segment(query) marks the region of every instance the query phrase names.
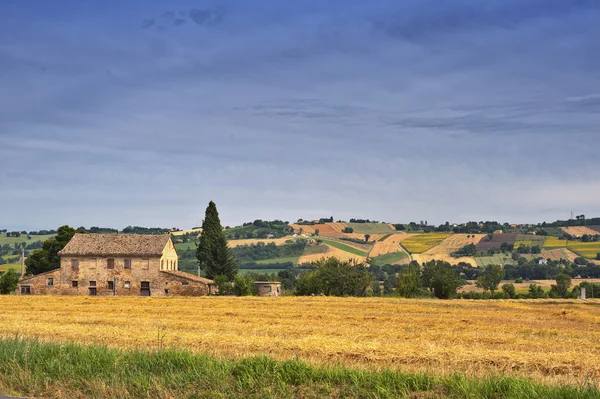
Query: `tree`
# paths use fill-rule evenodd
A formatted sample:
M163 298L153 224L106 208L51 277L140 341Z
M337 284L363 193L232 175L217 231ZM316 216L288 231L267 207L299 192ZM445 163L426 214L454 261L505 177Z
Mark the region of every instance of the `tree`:
M365 234L364 237L366 242L368 242L371 236L369 235L371 234Z
M463 281L453 269L448 262L438 261L433 260L424 264L423 270L421 276L423 285L429 289L433 296L442 299L448 299L456 296L456 292L458 288L462 287Z
M509 298L515 298L516 294L516 292L514 284L510 283L509 283L501 285L502 290L506 295Z
M600 260L600 252L598 252L596 256L596 260Z
M482 275L478 278L477 282L477 286L482 288L485 290L490 290L492 298L495 290L497 290L499 284L505 276L505 272L500 265L488 265Z
M421 282L420 269L419 265L414 265L412 262L408 267L400 271L397 281L397 287L398 293L402 296L406 298L412 298L416 297L419 293L421 288Z
M17 285L19 278L17 274L14 269L10 269L0 277L0 294L6 295L11 293L15 291L17 287Z
M315 229L314 232L315 236L319 236L320 232L320 231L319 229Z
M323 294L329 296L363 296L374 280L373 275L369 273L364 264L353 261L343 261L333 257L328 258L322 258L318 261L312 262L309 266L312 270L301 275L296 286L296 295L316 295Z
M559 297L564 298L568 298L569 296L569 289L571 285L571 277L567 274L564 272L562 272L558 274L557 273L556 278L555 277L557 285L552 287L556 287L556 290Z
M233 289L234 294L238 296L249 296L253 294L254 286L254 281L251 277L247 275L237 275L234 280Z
M84 233L83 231L74 229L67 225L63 225L58 229L56 237L47 240L42 244L42 248L33 252L25 261L26 269L26 274L40 274L55 269L60 268L60 258L57 253L62 250L71 239L75 233Z
M225 276L228 281L233 281L238 271L238 266L232 251L228 246L227 238L221 225L216 205L213 201L210 201L205 213L205 218L202 224L202 232L200 236L196 253L196 257L199 265L205 273L208 278L213 279L217 276Z

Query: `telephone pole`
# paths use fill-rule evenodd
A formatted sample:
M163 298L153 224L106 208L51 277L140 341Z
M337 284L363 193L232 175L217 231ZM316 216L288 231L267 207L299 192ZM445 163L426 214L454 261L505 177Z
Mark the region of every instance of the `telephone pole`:
M22 278L25 274L25 261L24 252L24 248L22 248L21 261L21 276Z

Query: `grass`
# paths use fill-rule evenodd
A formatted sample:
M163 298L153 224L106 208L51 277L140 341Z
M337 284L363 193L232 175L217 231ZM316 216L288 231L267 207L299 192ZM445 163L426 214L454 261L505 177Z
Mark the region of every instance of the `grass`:
M27 239L27 235L22 235L19 237L8 237L4 234L0 234L0 245L8 244L12 246L16 243L29 243L37 241L44 241L48 239L56 236L55 234L49 235L35 235L31 236L31 239Z
M266 264L291 262L295 264L297 264L298 260L300 256L298 255L299 256L294 256L284 257L269 259L259 260L255 261L255 263L260 264Z
M168 349L159 351L121 351L100 346L64 345L17 339L0 340L0 385L7 393L31 396L61 398L85 397L102 398L106 397L131 398L171 398L176 397L199 398L322 398L399 398L403 397L452 398L561 398L574 397L583 399L600 397L600 392L593 387L543 386L524 379L493 376L482 379L475 379L459 374L441 378L422 373L405 373L387 370L357 370L344 367L317 367L295 360L277 361L265 356L242 359L224 359L205 354L195 354L185 351Z
M567 247L567 241L565 240L561 240L556 237L552 236L547 236L544 242L543 248L546 249L550 250L554 249L565 248Z
M484 267L490 265L503 265L508 263L512 264L516 262L512 260L511 254L505 254L502 253L498 254L494 254L493 256L477 257L475 259L478 267Z
M348 227L353 228L355 233L362 234L385 234L392 233L395 231L392 227L385 223L346 223Z
M326 240L319 237L326 244L341 250L358 256L365 257L368 255L367 252L358 249L342 243L336 241Z
M408 258L408 255L404 252L394 252L396 253L391 253L371 258L370 265L381 266L388 264L395 264L400 261Z
M263 274L273 274L273 273L277 275L279 272L284 270L286 269L239 269L239 273L242 274L252 273Z
M600 242L587 242L569 241L568 245L568 249L583 257L590 259L595 259L598 253L600 253Z
M411 373L429 372L441 377L458 372L477 378L501 374L526 378L545 384L584 384L588 381L600 382L600 362L592 354L600 352L600 300L446 301L419 299L300 297L263 298L259 297L173 297L169 298L141 297L37 297L3 296L2 301L2 319L0 337L38 338L43 341L57 341L107 345L114 348L150 350L157 348L157 334L162 332L164 346L231 358L245 358L267 353L276 360L298 359L316 365L342 366L363 369L398 369Z
M453 234L445 233L428 233L415 236L408 238L401 242L401 245L410 253L422 253L438 245L445 239L451 236Z

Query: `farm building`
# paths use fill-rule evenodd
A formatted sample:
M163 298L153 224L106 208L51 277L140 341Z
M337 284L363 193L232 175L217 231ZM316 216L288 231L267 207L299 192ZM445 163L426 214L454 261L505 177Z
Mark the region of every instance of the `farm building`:
M196 296L207 295L215 291L214 281L178 271L178 255L169 235L103 234L75 234L66 246L58 253L60 257L60 268L34 276L23 278L19 283L18 293L25 295L45 294L49 295L156 296L166 296L183 295Z
M281 283L277 282L257 281L254 285L255 292L257 296L280 296L281 290Z

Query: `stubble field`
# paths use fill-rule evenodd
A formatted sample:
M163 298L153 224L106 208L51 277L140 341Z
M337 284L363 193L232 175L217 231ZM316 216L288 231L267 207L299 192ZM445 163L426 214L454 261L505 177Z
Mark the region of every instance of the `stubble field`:
M439 375L461 372L475 376L498 374L523 376L545 384L597 382L600 378L600 301L539 300L521 301L454 301L311 297L247 298L212 297L196 298L31 297L8 296L4 299L0 336L34 338L46 341L72 341L84 344L100 344L120 348L157 348L160 340L167 347L184 348L196 352L236 358L264 354L277 359L298 358L313 364L338 364L360 368L388 368L406 371L424 371Z

